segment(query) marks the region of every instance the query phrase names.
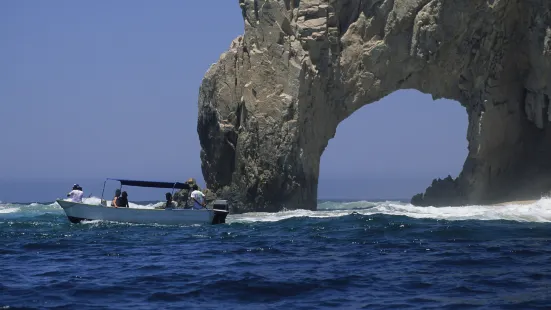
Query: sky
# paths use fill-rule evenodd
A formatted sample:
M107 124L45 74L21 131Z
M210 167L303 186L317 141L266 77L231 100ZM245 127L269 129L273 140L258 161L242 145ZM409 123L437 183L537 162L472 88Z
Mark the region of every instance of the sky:
M232 40L243 33L243 22L237 1L189 1L167 0L157 2L141 0L97 1L32 1L0 0L0 192L0 201L48 200L57 197L75 182L101 188L106 177L154 180L185 180L192 176L204 185L200 167L200 147L196 129L198 88L206 71L230 45ZM457 102L446 100L433 101L431 96L411 90L397 91L378 102L365 106L340 124L322 157L319 189L320 197L361 198L376 197L407 197L426 188L434 177L458 176L467 153L467 114ZM30 184L36 189L32 197L24 188Z

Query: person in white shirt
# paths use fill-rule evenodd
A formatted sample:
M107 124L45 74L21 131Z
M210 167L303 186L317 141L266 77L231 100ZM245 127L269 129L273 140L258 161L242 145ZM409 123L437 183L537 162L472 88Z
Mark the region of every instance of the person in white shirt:
M202 192L198 190L198 187L195 183L192 187L193 191L191 192L190 196L193 202L193 209L199 209L206 208L205 196Z
M68 196L72 202L77 202L81 203L82 201L83 193L82 189L78 184L74 184L72 191L67 194L67 198Z

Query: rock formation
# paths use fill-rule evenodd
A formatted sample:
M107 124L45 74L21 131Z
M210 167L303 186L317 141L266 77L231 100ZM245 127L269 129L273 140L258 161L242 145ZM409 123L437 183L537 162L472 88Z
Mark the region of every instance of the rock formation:
M421 205L450 205L493 202L501 199L534 197L551 188L551 113L549 109L551 90L551 1L545 0L239 0L246 30L207 72L200 88L198 131L202 149L201 154L203 175L209 187L225 198L230 198L237 207L234 211L276 211L285 208L316 209L320 157L340 122L362 107L400 89L416 89L437 98L458 100L467 110L469 123L467 135L470 150L459 178L435 181L425 194L418 195L414 202ZM446 195L438 194L441 186Z

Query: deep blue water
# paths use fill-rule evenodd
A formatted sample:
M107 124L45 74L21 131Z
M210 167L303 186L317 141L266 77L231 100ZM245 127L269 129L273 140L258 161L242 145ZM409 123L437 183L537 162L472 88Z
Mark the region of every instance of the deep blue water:
M343 309L548 309L551 305L551 201L541 201L531 206L419 208L402 203L380 202L323 202L317 212L293 211L270 214L256 213L230 216L225 225L168 226L91 222L77 225L69 223L58 205L0 205L0 308L19 309Z

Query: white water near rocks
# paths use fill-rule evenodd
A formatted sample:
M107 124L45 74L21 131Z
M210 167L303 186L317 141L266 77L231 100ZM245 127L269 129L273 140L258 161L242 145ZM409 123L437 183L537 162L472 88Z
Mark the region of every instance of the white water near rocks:
M349 202L327 201L318 203L318 211L297 210L274 213L253 212L242 214L229 214L227 223L238 222L273 222L296 217L331 218L346 216L355 213L366 215L382 214L386 215L403 216L420 219L453 220L453 221L470 220L507 220L521 222L551 222L551 198L544 198L530 204L508 204L496 206L482 205L447 207L419 207L406 203L395 201L375 202L363 201ZM0 218L13 218L19 217L36 216L47 213L64 215L62 210L57 203L45 204L36 203L26 204L19 204L1 203L0 208ZM152 209L164 202L145 204L130 203L130 208ZM97 204L101 201L95 196L84 200L86 203Z

